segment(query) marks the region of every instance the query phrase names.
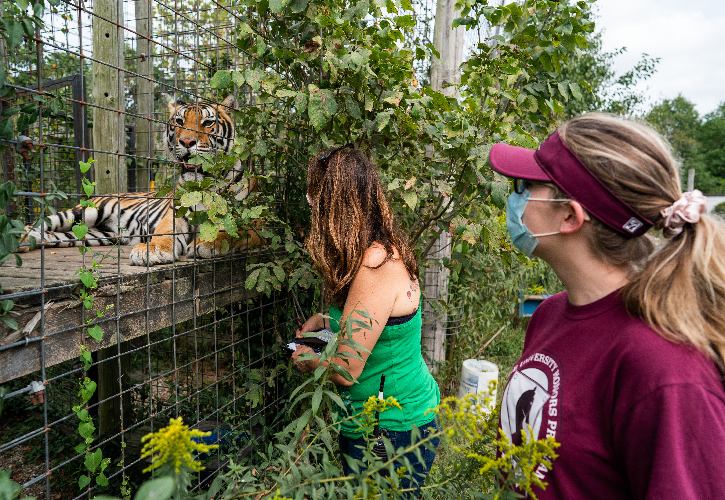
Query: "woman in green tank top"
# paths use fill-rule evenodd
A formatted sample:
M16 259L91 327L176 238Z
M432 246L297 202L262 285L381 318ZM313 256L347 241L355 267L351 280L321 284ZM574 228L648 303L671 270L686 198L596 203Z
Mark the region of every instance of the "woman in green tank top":
M353 332L353 339L370 351L361 353L362 359L347 358L348 370L358 383L353 383L336 374L331 378L340 388L348 414L358 414L369 397L378 395L381 374L385 374L385 397L394 396L402 409L390 409L380 414L380 427L387 430L395 448L410 445L412 428L416 426L424 437L436 427L433 414L428 411L440 403L439 387L428 370L421 353L421 318L417 260L404 235L395 224L389 204L374 167L363 153L348 145L322 152L309 163L307 182L307 199L312 208L312 227L306 245L324 280L327 301L343 308L331 307L329 315L333 320L330 326L319 313L308 319L296 333L300 337L303 333L328 328L338 331L340 317L357 317L355 310L366 310L374 319L372 329ZM341 423L340 446L343 457L361 458L360 445L365 446L365 441L355 422L346 421ZM412 475L403 479L402 485L410 485L411 478L420 486L431 466L436 452L421 446L422 463L413 452L406 456L415 470ZM297 362L299 355L312 350L300 345L292 357L301 371L311 371L317 368L317 360ZM351 473L346 458L342 458L346 473ZM340 350L353 350L343 345Z

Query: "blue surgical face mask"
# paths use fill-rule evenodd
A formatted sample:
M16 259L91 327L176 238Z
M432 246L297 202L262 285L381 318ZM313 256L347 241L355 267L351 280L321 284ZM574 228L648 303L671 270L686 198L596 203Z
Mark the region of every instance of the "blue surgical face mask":
M533 235L521 220L527 205L530 200L541 201L569 201L571 200L557 199L531 198L531 191L527 188L521 193L513 192L509 195L506 206L507 228L513 243L523 254L530 258L534 250L539 242L537 237L559 234L561 231L558 231Z

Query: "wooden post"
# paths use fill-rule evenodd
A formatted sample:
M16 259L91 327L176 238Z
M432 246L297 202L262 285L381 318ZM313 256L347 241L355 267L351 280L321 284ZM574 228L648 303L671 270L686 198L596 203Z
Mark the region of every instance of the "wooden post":
M95 165L96 194L107 194L127 191L127 175L124 156L119 156L125 150L125 134L123 126L123 116L120 112L124 105L123 70L124 66L122 29L111 21L116 21L119 25L123 26L123 6L121 0L102 0L94 3L94 13L92 22L93 32L93 102L98 107L93 107L93 144L96 151L93 155L97 163Z
M454 19L458 16L454 8L455 0L438 0L436 10L433 44L440 54L440 58L433 57L431 63L431 89L441 91L448 97L460 97L455 89L451 88L443 89L449 83L459 83L461 74L460 67L463 61L463 52L465 33L465 26L460 26L454 29L451 27Z
M695 169L691 167L688 171L688 178L687 191L693 191L694 189Z
M93 101L98 107L93 107L93 141L95 152L96 194L109 194L127 191L127 172L125 158L125 142L124 115L119 111L125 106L123 81L124 53L122 29L123 23L123 0L102 0L94 3L93 30ZM121 407L123 402L124 423L127 427L131 414L131 402L130 393L125 393L122 400L120 393L129 387L130 356L121 354L129 348L125 342L97 351L97 361L98 427L100 435L109 436L121 431ZM110 314L116 313L111 309Z
M423 306L424 324L422 334L423 353L430 370L436 373L439 363L445 361L445 338L447 319L447 313L434 306L440 300L447 301L448 293L449 271L440 265L440 259L446 257L450 258L452 239L451 235L444 230L426 258L427 264L424 277L425 287L425 300ZM460 65L462 64L465 27L452 28L452 23L456 16L454 6L456 0L438 0L437 5L434 32L434 45L440 54L440 58L433 57L431 65L431 86L433 90L440 90L445 96L460 98L459 94L455 88L443 88L449 83L458 83L460 79Z
M149 185L151 161L147 159L152 156L153 143L150 133L152 129L151 124L153 113L153 89L150 79L153 75L152 56L153 44L149 43L152 27L149 0L135 0L137 42L136 46L137 68L136 102L138 118L136 118L136 149L135 154L140 158L136 158L136 191L147 191L151 189Z
M4 38L0 37L0 57L2 60L2 65L7 73L9 67L7 55L7 48L6 43ZM4 18L4 0L0 0L0 18Z

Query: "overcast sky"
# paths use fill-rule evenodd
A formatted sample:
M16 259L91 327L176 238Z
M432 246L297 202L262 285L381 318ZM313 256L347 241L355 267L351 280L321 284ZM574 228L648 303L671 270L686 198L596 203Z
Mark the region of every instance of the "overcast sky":
M725 101L725 0L597 0L598 11L597 28L604 30L603 38L604 50L609 51L619 47L627 47L627 52L616 59L614 68L618 75L633 67L644 53L660 58L657 73L642 86L649 88L651 103L675 97L680 93L695 104L698 111L703 114L713 111L719 103Z

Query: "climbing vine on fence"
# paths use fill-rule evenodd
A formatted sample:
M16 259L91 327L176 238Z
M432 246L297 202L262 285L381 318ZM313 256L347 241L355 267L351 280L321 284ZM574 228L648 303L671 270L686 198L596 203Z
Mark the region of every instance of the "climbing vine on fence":
M83 365L79 394L81 402L72 408L80 422L78 426L78 432L83 441L74 449L77 453L84 454L84 467L87 472L78 478L78 485L80 489L88 488L94 477L97 485L104 486L108 485L108 480L105 475L105 470L111 462L111 458L103 458L103 453L100 447L91 452L95 436L96 428L92 418L89 413L88 403L97 389L97 384L86 375L93 362L91 352L85 344L80 344L80 358ZM103 332L100 326L92 323L102 318L111 305L103 309L97 309L93 315L94 299L91 291L97 287L101 263L104 256L94 252L91 256L90 266L85 265L77 271L81 284L79 291L79 298L87 314L83 326L84 333L99 343L103 341ZM83 241L88 232L88 228L82 221L78 221L71 230L79 241ZM82 189L88 198L93 194L96 185L85 177L82 180ZM91 159L87 162L79 162L80 170L84 175L95 161ZM82 199L80 203L83 209L89 208L98 209L91 199ZM83 245L78 247L79 252L83 255L93 251L93 247Z

